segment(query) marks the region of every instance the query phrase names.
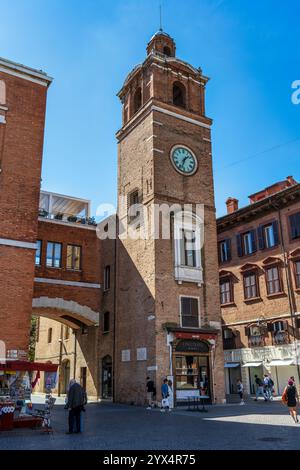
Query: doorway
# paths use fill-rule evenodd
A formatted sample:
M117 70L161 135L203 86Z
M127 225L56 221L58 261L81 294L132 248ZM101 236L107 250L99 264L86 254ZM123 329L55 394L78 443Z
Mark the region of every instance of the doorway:
M102 398L105 399L111 399L112 397L112 360L111 356L107 355L102 360Z
M173 354L173 366L175 383L176 399L177 403L190 397L199 397L199 394L209 396L211 402L212 394L210 361L209 352L210 352L208 344L203 341L188 339L183 339L176 342Z

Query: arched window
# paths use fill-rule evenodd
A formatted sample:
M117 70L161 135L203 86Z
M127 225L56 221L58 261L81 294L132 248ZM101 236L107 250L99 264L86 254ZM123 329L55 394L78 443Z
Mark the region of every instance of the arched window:
M163 51L164 55L169 56L171 56L171 51L169 47L168 46L164 46Z
M173 104L176 106L185 107L186 105L186 92L185 88L183 84L179 82L175 82L173 85Z
M0 106L2 103L2 105L6 104L6 89L5 82L2 80L0 80Z
M142 96L141 89L140 87L135 91L134 98L134 113L136 113L140 108L142 104Z

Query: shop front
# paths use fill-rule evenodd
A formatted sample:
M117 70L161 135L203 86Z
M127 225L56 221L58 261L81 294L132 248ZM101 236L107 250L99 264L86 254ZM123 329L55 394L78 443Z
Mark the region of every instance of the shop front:
M224 364L225 370L225 379L226 391L226 395L237 394L237 382L239 378L240 380L242 376L241 373L241 364L238 362L229 362Z
M294 344L290 344L279 346L271 346L252 348L247 348L232 350L228 350L224 351L224 356L226 384L227 393L231 393L234 388L234 381L239 372L244 385L246 394L255 395L256 390L255 375L262 380L265 374L270 375L274 383L274 390L276 395L282 395L284 389L290 377L293 376L297 386L299 386L300 366L298 365L300 360L300 341L296 341Z
M175 338L172 344L172 366L175 397L175 403L178 404L189 399L203 396L208 397L209 402L213 402L213 380L212 375L213 347L215 340L215 334L202 334L175 332Z
M57 369L58 365L43 363L37 363L26 361L7 361L0 364L0 430L6 431L16 427L34 427L40 425L43 420L34 416L32 412L31 395L32 391L40 378L40 372L42 371L48 374L49 389L54 388L56 384Z

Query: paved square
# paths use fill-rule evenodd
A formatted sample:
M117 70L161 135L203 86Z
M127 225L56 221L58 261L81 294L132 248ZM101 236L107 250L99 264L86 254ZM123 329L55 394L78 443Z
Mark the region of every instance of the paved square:
M235 405L213 406L208 408L208 413L188 412L185 408L167 413L162 413L158 410L147 411L143 408L108 403L94 404L89 404L84 415L84 431L82 435L66 435L68 414L61 404L55 406L52 421L54 431L52 435L47 435L41 430L14 430L10 432L0 433L0 445L2 449L36 449L51 450L57 449L88 450L128 450L155 450L163 449L167 450L242 449L300 449L300 425L294 424L291 418L287 415L287 410L280 402L266 403L262 401L257 403L251 402L245 406Z

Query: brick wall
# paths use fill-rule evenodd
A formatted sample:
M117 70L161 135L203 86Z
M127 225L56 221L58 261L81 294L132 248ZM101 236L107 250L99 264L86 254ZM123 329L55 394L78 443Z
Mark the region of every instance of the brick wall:
M37 233L37 218L39 198L46 100L47 87L30 81L26 78L13 76L9 65L6 72L0 71L0 80L5 81L6 95L6 105L5 117L6 123L0 124L0 163L1 167L0 180L0 239L12 239L23 242L35 242ZM27 350L31 312L34 266L34 251L26 248L18 248L0 245L0 282L1 286L0 299L0 306L1 337L6 343L7 349Z

